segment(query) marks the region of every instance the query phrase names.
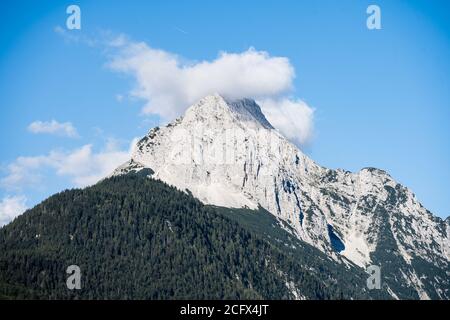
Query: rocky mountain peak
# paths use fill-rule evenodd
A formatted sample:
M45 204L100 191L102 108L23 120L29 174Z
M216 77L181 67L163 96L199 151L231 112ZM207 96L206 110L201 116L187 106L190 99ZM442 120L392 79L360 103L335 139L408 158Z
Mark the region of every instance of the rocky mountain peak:
M385 171L374 168L366 168L354 173L348 171L323 168L301 152L297 147L274 130L255 101L248 99L230 101L215 93L200 100L188 109L183 117L161 128L155 128L139 141L130 161L118 169L115 175L150 168L153 177L191 193L203 203L231 208L264 208L285 224L293 235L328 254L334 259L343 263L352 263L363 268L372 264L383 265L390 273L393 283L402 279L422 298L433 295L443 296L447 295L432 289L435 285L449 282L444 270L449 271L450 227L445 228L443 221L432 216L407 188L398 183ZM431 271L436 265L443 274L421 274L424 264ZM392 261L388 267L385 261Z
M260 107L254 100L247 98L231 100L225 98L219 94L215 94L206 96L187 109L183 120L186 122L197 122L197 124L202 124L214 122L222 123L226 122L231 123L239 123L242 125L253 128L261 127L267 129L273 129L273 127L266 118L262 112Z

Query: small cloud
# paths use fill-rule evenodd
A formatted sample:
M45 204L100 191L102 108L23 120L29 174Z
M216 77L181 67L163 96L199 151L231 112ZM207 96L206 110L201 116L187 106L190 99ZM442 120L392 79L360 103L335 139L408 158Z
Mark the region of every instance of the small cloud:
M60 36L68 43L81 43L86 45L90 47L94 47L98 45L98 40L95 39L91 37L86 36L80 33L73 30L69 30L62 27L58 25L53 28L54 32Z
M122 94L116 94L115 99L116 97L116 101L120 102L119 103L123 101L124 97Z
M307 105L303 100L283 98L281 99L265 99L258 102L260 105L263 112L270 123L281 132L282 132L284 136L296 144L303 145L311 141L313 131L314 109Z
M66 30L60 26L55 26L54 28L54 32L61 35L65 34Z
M27 209L26 202L27 200L25 196L21 195L17 196L7 196L3 198L0 202L0 227L12 221L16 217L23 213Z
M96 127L92 127L92 129L94 133L94 135L98 137L99 136L103 136L104 134L104 130L102 128L95 126Z
M79 137L76 128L70 122L60 123L55 120L47 122L40 121L36 121L32 123L28 126L28 131L29 131L35 134L39 134L43 133L50 134L54 134L68 137L73 138Z
M128 38L123 34L121 34L117 36L111 38L111 34L109 32L105 32L108 34L106 36L112 39L107 40L106 45L110 47L121 47L127 44L128 42Z
M33 187L42 183L48 173L48 168L59 177L68 177L73 185L77 187L83 187L94 184L114 171L118 166L126 161L130 158L132 151L138 140L136 137L127 148L121 148L118 140L113 139L109 139L101 151L95 152L91 144L87 144L75 149L68 151L53 150L47 154L35 156L23 157L19 157L5 168L7 173L0 181L0 186L5 189L12 190L21 190L26 187Z
M188 32L176 26L173 27L174 29L175 30L182 33L187 35L188 33Z

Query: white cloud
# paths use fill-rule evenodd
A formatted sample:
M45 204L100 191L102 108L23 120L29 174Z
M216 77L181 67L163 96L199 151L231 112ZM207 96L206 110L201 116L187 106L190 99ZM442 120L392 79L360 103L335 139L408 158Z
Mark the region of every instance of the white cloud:
M19 196L7 196L2 199L0 203L0 227L10 222L16 217L21 214L27 209L26 202L26 197L21 195Z
M108 65L112 70L130 75L136 80L136 85L130 95L144 100L145 104L142 110L143 114L157 114L164 120L171 120L183 113L187 107L208 94L218 93L230 99L236 99L247 97L262 101L266 104L263 111L269 112L268 117L279 130L294 142L302 143L310 137L312 128L313 110L305 103L297 99L291 100L285 97L293 89L294 69L286 57L271 57L269 53L251 48L241 53L233 53L221 52L216 58L211 61L189 62L176 55L169 52L153 48L142 42L138 43L129 41L122 35L115 41L110 41L110 48L114 51ZM288 118L294 114L296 118Z
M97 40L91 37L87 36L83 34L77 33L60 26L55 26L54 28L54 32L61 36L67 43L81 43L87 45L91 47L94 47L99 44Z
M171 119L181 114L187 107L206 95L217 92L231 99L246 97L270 97L287 91L291 88L294 71L288 60L282 57L272 57L266 52L250 49L242 53L229 53L223 52L213 61L205 61L194 63L183 63L181 58L168 52L151 48L144 43L135 43L125 42L118 54L114 56L109 66L114 70L131 74L137 79L137 86L131 95L147 100L143 113L156 113L167 119Z
M115 168L129 159L133 148L136 143L137 139L134 139L129 149L125 150L119 148L117 141L110 139L104 148L98 152L94 152L92 144L87 144L79 148L69 151L64 151L54 150L45 155L26 157L19 157L12 163L7 166L7 175L0 180L0 184L3 188L15 190L20 190L27 186L32 186L41 183L44 169L52 169L59 176L68 177L74 186L81 187L87 186L95 183L110 174Z
M123 101L124 97L122 94L116 94L115 99L116 97L116 101L121 102Z
M312 137L313 127L313 122L314 110L301 100L292 100L285 98L276 100L272 99L265 99L257 102L261 107L263 112L270 123L276 128L280 128L279 130L289 139L295 143L302 144L309 142Z
M73 138L78 136L76 128L69 122L60 123L56 120L52 120L47 122L39 121L35 121L31 123L28 127L29 131L36 134L43 133L60 135L69 137Z

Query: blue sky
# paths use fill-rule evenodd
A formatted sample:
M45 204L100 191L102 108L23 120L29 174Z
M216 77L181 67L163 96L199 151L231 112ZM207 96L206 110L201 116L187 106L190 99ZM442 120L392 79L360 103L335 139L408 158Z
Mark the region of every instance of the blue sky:
M447 217L450 211L448 192L450 153L450 110L450 2L444 1L273 1L116 1L2 1L0 5L0 180L0 207L7 204L10 211L34 205L53 193L86 183L108 168L108 158L120 159L126 157L131 141L159 123L161 117L141 112L146 100L130 93L136 86L136 78L129 72L119 72L110 67L112 50L101 41L124 34L132 43L145 42L148 47L161 49L191 63L217 59L219 52L242 53L251 48L267 52L270 57L286 57L295 71L289 96L303 101L314 110L314 130L311 139L301 148L321 165L355 171L368 166L384 168L397 180L412 189L423 204L438 216ZM366 26L366 9L371 3L381 7L382 30L369 30ZM73 3L81 7L81 30L66 30L66 8ZM52 132L34 132L28 127L35 121L49 122L54 120L61 125ZM78 164L84 167L81 173L70 166ZM67 135L69 125L77 132L73 135Z

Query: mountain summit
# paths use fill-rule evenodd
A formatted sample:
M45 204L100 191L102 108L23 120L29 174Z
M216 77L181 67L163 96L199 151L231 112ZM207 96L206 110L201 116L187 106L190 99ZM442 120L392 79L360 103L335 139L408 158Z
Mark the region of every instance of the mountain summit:
M370 265L380 266L391 295L395 298L402 298L406 288L415 292L417 298L450 298L449 268L450 250L450 229L447 223L432 214L422 206L411 191L397 182L385 171L373 168L366 168L354 173L339 169L331 170L318 165L278 132L265 117L256 103L250 99L230 101L217 94L203 98L186 110L185 115L163 127L154 128L138 142L130 160L115 170L114 175L150 168L153 177L190 193L205 204L233 208L265 209L289 226L289 232L299 239L319 249L340 263L351 264L364 268Z
M260 126L267 129L273 129L273 127L265 117L260 107L254 100L245 98L238 100L227 100L218 94L213 94L202 99L187 110L183 120L186 122L196 122L200 121L202 123L209 120L212 122L220 120L236 124L239 122L243 123L254 128Z

